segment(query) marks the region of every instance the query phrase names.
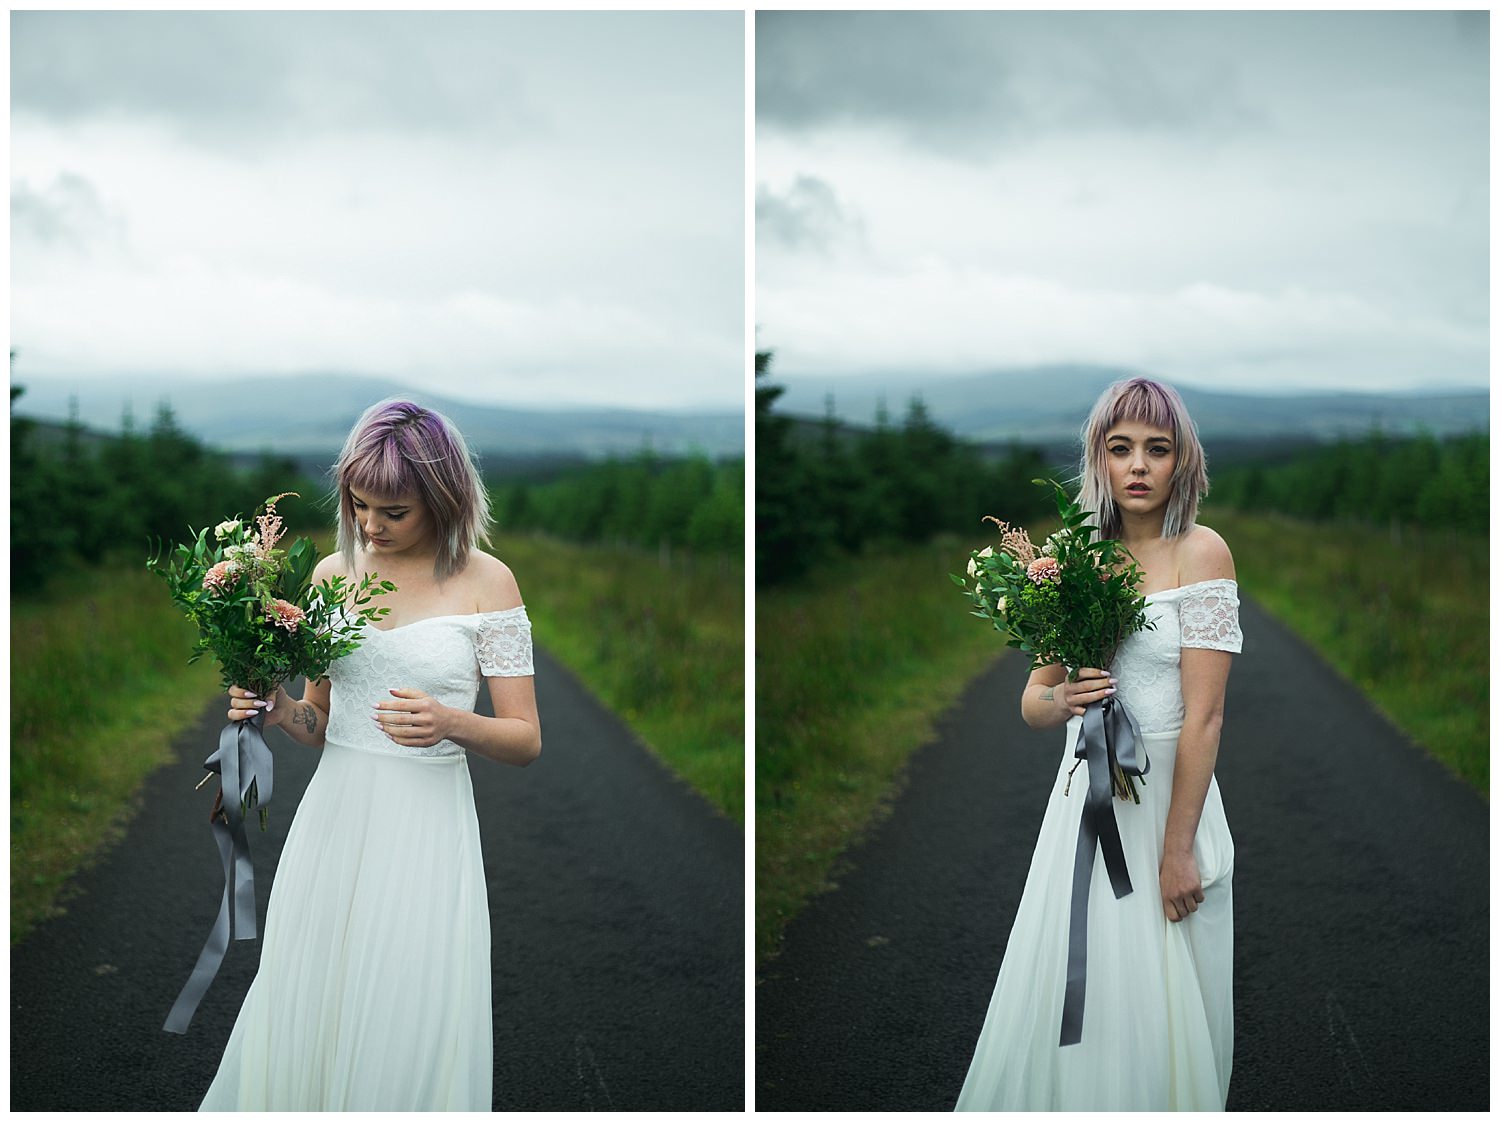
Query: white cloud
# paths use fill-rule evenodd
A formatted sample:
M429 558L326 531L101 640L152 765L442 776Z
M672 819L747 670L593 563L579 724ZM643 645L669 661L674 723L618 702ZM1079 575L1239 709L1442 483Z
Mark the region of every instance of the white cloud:
M20 22L27 52L12 122L12 332L26 376L109 374L130 368L191 375L331 369L410 380L496 400L740 409L743 402L743 48L738 13L472 13L463 18L347 13L243 17L68 13ZM223 69L178 57L185 42L223 34L254 31L224 48ZM389 89L375 89L396 62L405 69ZM137 53L115 50L125 30Z

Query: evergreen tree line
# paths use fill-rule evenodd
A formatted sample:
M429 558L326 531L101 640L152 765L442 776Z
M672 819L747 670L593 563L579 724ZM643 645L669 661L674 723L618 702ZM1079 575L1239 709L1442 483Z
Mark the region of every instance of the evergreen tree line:
M1359 440L1347 440L1310 450L1285 463L1237 465L1212 472L1212 502L1243 510L1269 510L1312 519L1337 519L1387 524L1393 522L1479 534L1489 532L1489 435L1483 432L1440 440L1428 435L1412 438L1373 433Z
M90 433L75 420L59 427L11 416L11 535L12 593L22 595L40 590L49 576L63 569L115 560L145 561L157 544L186 540L190 528L209 527L236 513L249 517L264 499L285 490L298 491L301 500L287 500L280 509L291 528L308 529L330 524L330 513L320 507L324 488L300 476L295 461L264 454L251 470L238 469L224 454L213 451L179 428L169 406L162 404L148 430L139 432L128 413L117 437ZM22 389L11 387L12 406Z
M744 549L744 459L714 461L703 455L667 459L647 450L626 458L613 457L572 471L562 478L543 483L498 479L488 480L494 517L500 530L536 530L571 541L617 543L654 548L684 548L697 552L739 556Z
M962 441L933 422L920 398L911 401L899 426L881 411L873 431L846 429L830 415L812 427L772 411L783 388L761 381L768 376L770 352L756 355L756 583L767 586L795 580L818 562L870 546L925 541L941 532L981 532L981 516L990 515L1021 524L1055 511L1051 493L1031 484L1031 480L1052 474L1036 449L1016 447L1000 462L987 461L979 447Z

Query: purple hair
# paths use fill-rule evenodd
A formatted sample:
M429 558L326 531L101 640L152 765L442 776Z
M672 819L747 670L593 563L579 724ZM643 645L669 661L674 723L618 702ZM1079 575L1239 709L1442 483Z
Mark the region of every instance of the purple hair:
M487 541L491 524L488 494L462 435L445 415L398 398L387 398L366 410L349 434L333 470L338 493L337 543L348 571L354 573L354 548L368 545L353 509L351 486L383 499L410 493L418 494L432 517L439 540L434 573L440 581L465 568L470 552L480 540Z
M1209 484L1205 455L1196 428L1179 394L1171 387L1143 376L1112 383L1097 401L1082 430L1083 453L1080 468L1079 505L1097 515L1098 537L1117 539L1121 531L1121 516L1108 484L1105 439L1112 427L1124 422L1136 422L1171 433L1176 459L1162 531L1163 537L1176 537L1194 525L1200 500L1208 494Z

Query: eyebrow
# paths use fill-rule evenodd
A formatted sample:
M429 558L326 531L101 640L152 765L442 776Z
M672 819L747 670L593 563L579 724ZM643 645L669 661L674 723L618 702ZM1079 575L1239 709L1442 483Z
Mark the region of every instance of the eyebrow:
M1105 441L1106 444L1118 442L1133 443L1132 438L1123 434L1116 433L1107 435ZM1171 438L1164 436L1152 436L1147 438L1144 442L1149 444L1156 443L1171 445Z

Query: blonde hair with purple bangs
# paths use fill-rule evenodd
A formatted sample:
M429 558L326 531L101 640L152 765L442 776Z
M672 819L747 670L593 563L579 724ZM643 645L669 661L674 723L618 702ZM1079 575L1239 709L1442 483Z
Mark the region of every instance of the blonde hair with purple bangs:
M338 495L337 544L350 574L354 572L354 549L368 545L353 509L351 486L384 499L412 492L420 496L432 517L439 540L434 575L441 581L465 568L470 551L481 541L487 541L491 524L488 493L463 437L447 416L399 398L388 398L368 408L351 431L333 469Z
M1106 437L1113 427L1124 422L1136 422L1171 433L1176 460L1162 531L1163 537L1170 538L1182 534L1194 525L1200 501L1208 493L1209 485L1205 455L1196 428L1179 394L1171 387L1143 376L1115 382L1099 397L1082 430L1083 453L1080 468L1078 503L1086 510L1095 512L1099 538L1119 538L1122 521L1110 488L1106 463Z

